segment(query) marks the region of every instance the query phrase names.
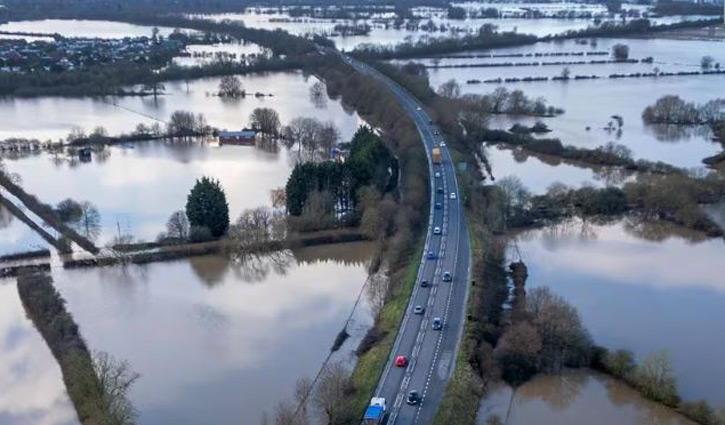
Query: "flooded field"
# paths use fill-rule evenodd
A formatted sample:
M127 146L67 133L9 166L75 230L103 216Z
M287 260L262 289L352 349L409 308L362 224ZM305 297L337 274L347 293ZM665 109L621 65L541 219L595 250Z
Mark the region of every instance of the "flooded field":
M23 32L41 34L58 34L65 37L100 38L112 39L113 38L136 37L146 36L151 37L153 27L132 24L120 22L93 20L77 20L47 19L45 20L8 22L4 24L0 24L0 31L13 32ZM167 36L173 32L174 28L158 27L160 35Z
M175 210L183 209L188 192L197 178L206 175L220 179L226 191L233 219L244 209L270 204L270 191L284 185L297 157L282 148L277 150L258 147L228 146L196 141L166 141L113 146L94 156L89 164L45 153L5 162L8 171L18 173L25 189L47 203L55 204L69 197L79 200L88 200L98 208L101 218L101 233L96 241L103 245L120 234L131 235L137 239L153 240L163 229L168 216ZM354 112L344 109L338 100L327 99L321 104L310 99L309 88L317 79L292 72L248 76L241 78L247 90L270 92L276 96L263 98L251 97L234 101L226 101L210 95L217 87L219 79L190 81L188 93L184 83L167 83L167 95L157 98L84 99L53 98L0 100L0 138L15 137L54 139L64 137L75 125L89 130L100 124L112 134L131 131L138 122L153 123L149 115L165 121L176 109L205 114L210 125L223 129L240 129L247 126L250 113L257 107L270 107L278 111L283 124L299 116L310 117L333 122L339 130L343 141L350 139L362 121ZM39 120L30 122L20 117L36 116Z
M77 414L67 396L60 369L46 344L26 314L20 301L14 279L0 279L0 389L0 422L4 425L78 425Z
M272 412L278 402L293 395L295 381L302 377L314 377L348 316L365 281L370 244L352 243L283 253L270 257L250 259L247 263L237 264L220 257L204 257L127 269L109 268L56 273L56 283L92 349L108 351L118 358L127 359L141 377L132 389L130 398L140 413L140 422L146 425L199 424L214 418L214 424L259 424L263 412ZM352 337L342 347L335 361L349 360L357 343L372 322L364 296L363 302L350 327Z
M722 146L711 141L709 129L645 125L641 119L642 110L664 95L677 94L689 101L703 103L718 97L711 87L725 81L725 75L696 76L610 80L606 79L584 81L516 83L502 85L510 90L521 89L531 98L544 97L550 105L564 108L566 113L555 118L538 119L545 122L553 131L543 137L558 137L566 144L590 148L613 142L626 145L632 150L634 157L662 161L681 167L702 167L701 160L722 150ZM596 50L608 51L616 43L629 44L632 57L654 56L655 63L648 65L637 65L669 71L671 64L676 69L698 70L701 56L710 55L725 62L725 43L659 40L598 39ZM469 79L486 79L509 75L510 69L525 73L535 69L553 76L560 74L563 66L548 66L536 68L474 68L429 69L431 85L437 87L452 78L459 82L463 93L491 93L499 84L464 84ZM575 45L573 41L563 43L544 43L513 49L497 49L496 54L531 52L584 51L589 48ZM492 127L507 128L517 122L532 125L537 119L526 117L500 117L493 118ZM604 129L612 119L612 115L620 115L625 121L621 132ZM474 61L487 61L491 59L440 59L440 63L468 63ZM558 57L554 58L518 58L513 60L579 60L574 58ZM627 72L631 64L613 65L621 72ZM571 66L572 75L578 74L580 68ZM427 59L426 63L433 64L434 59ZM508 62L513 59L496 59Z
M544 229L527 232L518 238L518 245L529 270L528 287L546 285L577 307L595 342L610 349L626 348L633 351L639 359L655 351L666 350L670 353L681 395L687 399L706 399L717 405L725 403L725 369L720 360L725 357L725 340L707 335L722 335L725 331L725 287L718 265L725 254L725 241L714 239L705 241L701 235L680 229L629 221L603 225L592 223L572 222Z
M30 251L48 248L48 244L38 235L24 223L18 219L8 210L2 205L0 205L0 256L14 253Z
M477 424L484 425L487 417L494 415L508 419L505 423L509 425L577 425L588 422L600 425L693 425L695 424L670 409L646 399L626 385L607 376L594 372L581 370L568 371L556 376L540 376L525 384L518 389L512 399L511 387L503 386L492 390L489 396L481 403Z
M531 155L519 149L513 149L497 146L491 146L484 149L494 176L497 180L509 176L518 178L529 191L534 194L543 194L553 183L561 183L573 187L579 187L584 184L600 187L608 185L619 185L631 177L627 172L588 166L581 164L577 165L565 162L558 158L541 155Z
M257 107L269 107L277 110L284 125L297 116L312 117L334 122L344 138L349 138L362 122L355 112L344 109L339 101L325 98L323 103L313 102L310 96L310 87L319 80L312 76L306 76L299 72L279 72L248 75L240 77L245 90L250 93L263 93L272 97L260 97L248 96L242 99L224 99L214 96L218 92L219 78L209 78L189 81L187 91L187 82L178 81L165 83L165 94L157 97L86 98L43 97L30 99L8 98L0 99L0 139L12 137L36 138L42 140L65 137L76 126L90 132L95 126L104 126L110 135L132 132L138 123L149 125L159 121L162 127L174 111L180 110L204 114L210 126L222 129L237 130L247 126L250 113ZM29 116L37 117L31 121L24 118Z

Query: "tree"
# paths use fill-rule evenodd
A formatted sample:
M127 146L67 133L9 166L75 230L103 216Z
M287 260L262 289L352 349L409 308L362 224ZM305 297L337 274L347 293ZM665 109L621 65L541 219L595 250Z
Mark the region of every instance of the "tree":
M675 406L679 401L679 397L677 389L677 384L673 372L669 355L665 350L648 355L636 368L634 372L636 385L645 396L670 406Z
M314 105L318 107L324 107L326 100L327 101L325 84L320 81L316 81L310 88L310 98Z
M165 90L165 86L161 82L155 81L156 82L151 82L143 85L143 91L147 92L151 92L154 98L158 97L159 93L164 91Z
M98 237L100 233L100 215L97 208L91 203L85 200L84 202L80 203L81 213L81 217L77 224L80 231L85 237L92 240Z
M569 67L564 67L562 71L561 72L560 77L564 80L568 80L570 79L570 75L571 73Z
M221 78L218 89L218 96L223 97L233 98L244 97L246 93L244 89L240 78L236 76L225 76Z
M630 379L632 373L635 369L635 365L634 356L632 352L628 350L618 350L613 353L608 353L604 358L603 363L608 373L620 379Z
M104 352L94 352L92 358L93 364L93 368L98 379L99 387L101 393L98 398L104 410L108 412L112 422L108 425L126 425L133 424L137 416L137 412L133 407L128 398L128 393L131 387L141 375L131 370L129 363L126 361L118 361L109 354Z
M185 111L175 111L171 116L169 121L167 124L167 135L173 137L186 137L204 133L206 125L204 116L200 114L196 116L193 113Z
M713 57L708 55L701 57L701 62L700 62L702 70L707 70L711 69L715 61Z
M186 215L192 227L199 227L208 229L212 237L218 238L226 234L229 227L229 209L225 194L223 189L218 181L207 177L203 177L197 180L195 185L188 196L186 206Z
M189 223L185 211L180 210L173 213L169 218L166 224L167 231L167 235L169 238L176 239L182 241L186 241L189 237Z
M314 402L323 414L328 425L338 425L346 423L351 417L352 410L350 394L352 390L352 386L346 369L339 363L332 363L327 366L320 377L315 393Z
M55 211L61 221L65 223L75 223L80 221L83 215L83 210L80 203L72 199L68 198L60 202L56 207Z
M463 8L449 5L447 9L447 15L448 19L455 20L462 20L466 18L466 10Z
M273 136L278 136L280 131L281 125L279 115L274 109L265 107L263 108L255 108L250 115L250 124L252 128L263 134Z
M514 386L518 386L529 379L537 372L538 364L538 357L542 347L542 341L535 327L525 321L509 326L500 339L495 350L495 355L502 367L502 376L505 381Z
M628 45L619 43L614 45L612 49L612 53L616 61L625 61L629 58L629 54L630 50Z
M440 96L454 99L460 97L461 93L460 87L455 79L451 79L439 86L438 93Z

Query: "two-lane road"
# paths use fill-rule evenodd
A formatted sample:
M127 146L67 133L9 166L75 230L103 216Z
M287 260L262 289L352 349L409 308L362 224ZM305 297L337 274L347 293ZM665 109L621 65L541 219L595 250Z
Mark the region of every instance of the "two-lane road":
M414 121L428 156L431 192L431 206L424 254L420 264L417 281L390 356L376 390L376 397L386 397L388 407L387 425L427 424L432 421L454 367L465 316L465 310L469 281L469 262L470 252L468 234L461 205L454 164L442 138L419 102L393 81L365 64L343 56L343 60L359 72L377 78L391 90ZM407 400L410 391L417 391L421 397L420 404L408 405ZM439 165L432 162L431 151L436 147L441 148L442 160ZM393 362L398 355L406 356L409 361L407 367L396 367ZM433 330L432 323L434 318L442 318L443 330ZM450 273L452 280L448 283L443 281L443 273ZM416 305L424 308L423 314L414 314ZM434 253L435 259L427 259L428 252ZM424 280L430 283L426 288L419 284Z

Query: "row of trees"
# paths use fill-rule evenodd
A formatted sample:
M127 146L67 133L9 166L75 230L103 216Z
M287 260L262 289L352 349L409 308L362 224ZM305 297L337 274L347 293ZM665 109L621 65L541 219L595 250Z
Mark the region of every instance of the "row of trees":
M650 124L666 124L689 125L710 124L725 121L725 99L720 98L709 101L703 104L697 104L693 102L689 102L676 95L665 95L657 100L654 104L646 107L642 113L642 118L645 123Z

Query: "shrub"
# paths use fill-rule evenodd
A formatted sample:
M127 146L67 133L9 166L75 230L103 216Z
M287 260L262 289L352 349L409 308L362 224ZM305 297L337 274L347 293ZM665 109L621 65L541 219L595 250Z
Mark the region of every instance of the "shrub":
M190 229L190 235L189 237L191 241L195 243L202 242L210 241L214 239L214 238L209 228L205 226L192 226Z

